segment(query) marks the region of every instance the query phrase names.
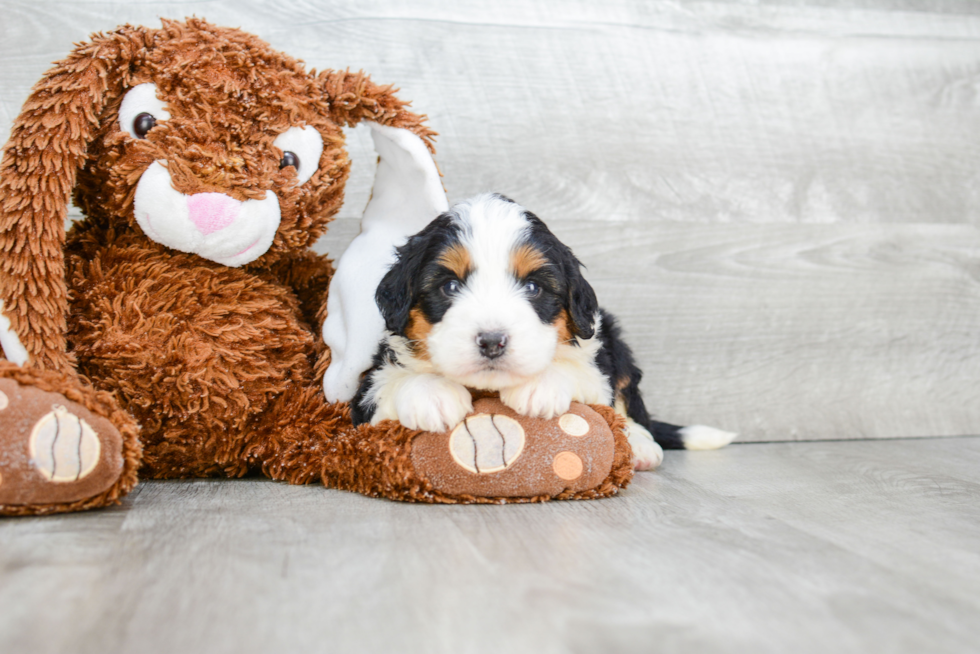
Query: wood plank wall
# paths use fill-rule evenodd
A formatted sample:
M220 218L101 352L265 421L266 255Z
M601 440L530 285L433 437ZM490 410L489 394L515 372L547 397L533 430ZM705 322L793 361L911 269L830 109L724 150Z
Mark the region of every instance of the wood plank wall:
M30 87L76 41L124 22L157 25L157 18L196 15L251 31L318 68L363 68L380 81L396 83L440 133L438 158L451 201L487 190L502 191L537 212L579 253L604 304L619 315L646 371L645 395L663 420L710 423L741 432L744 441L942 436L980 434L980 3L964 0L575 1L543 0L292 2L237 1L129 2L19 0L0 2L0 137L3 141ZM356 232L356 220L369 195L374 159L366 129L349 133L355 165L343 213L319 247L337 255Z

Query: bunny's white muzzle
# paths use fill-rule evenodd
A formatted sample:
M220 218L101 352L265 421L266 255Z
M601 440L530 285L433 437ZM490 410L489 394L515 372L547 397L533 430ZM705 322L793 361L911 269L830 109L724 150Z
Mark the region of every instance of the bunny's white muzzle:
M279 202L274 192L267 190L265 199L240 201L221 193L205 193L186 195L174 189L169 172L161 161L155 161L142 175L137 185L134 201L135 219L150 240L179 251L196 254L206 259L231 267L238 267L256 260L270 248L281 220Z

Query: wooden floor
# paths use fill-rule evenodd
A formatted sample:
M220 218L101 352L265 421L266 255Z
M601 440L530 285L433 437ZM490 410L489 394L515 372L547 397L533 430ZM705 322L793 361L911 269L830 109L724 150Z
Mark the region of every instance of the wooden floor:
M0 652L170 652L557 652L977 652L980 631L980 438L944 439L735 445L713 453L670 453L660 472L641 474L621 496L604 501L526 506L454 507L405 505L314 487L294 487L262 480L145 482L119 508L86 514L0 521Z

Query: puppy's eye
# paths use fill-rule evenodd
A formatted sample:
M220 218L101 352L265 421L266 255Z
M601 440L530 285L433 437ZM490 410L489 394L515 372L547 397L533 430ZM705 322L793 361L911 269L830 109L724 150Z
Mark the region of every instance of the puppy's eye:
M298 156L294 153L290 151L285 151L281 160L279 168L281 169L286 167L291 166L299 170L300 166L300 161Z
M445 296L449 297L453 296L459 292L460 288L460 283L456 280L452 280L447 282L441 287L441 291Z
M526 295L531 298L535 298L541 295L542 289L537 283L532 281L527 281L524 286L523 289Z
M136 116L133 122L133 133L140 139L145 138L146 134L156 125L156 119L151 113L143 112Z

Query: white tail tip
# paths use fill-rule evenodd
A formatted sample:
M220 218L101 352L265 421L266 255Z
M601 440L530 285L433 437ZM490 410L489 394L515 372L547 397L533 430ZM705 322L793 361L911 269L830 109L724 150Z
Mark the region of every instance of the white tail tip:
M690 450L711 450L720 448L729 444L737 437L736 433L728 432L712 427L701 425L690 425L678 430L684 442L685 449Z

